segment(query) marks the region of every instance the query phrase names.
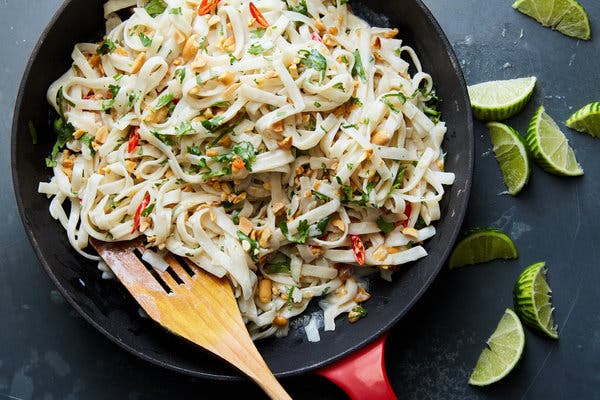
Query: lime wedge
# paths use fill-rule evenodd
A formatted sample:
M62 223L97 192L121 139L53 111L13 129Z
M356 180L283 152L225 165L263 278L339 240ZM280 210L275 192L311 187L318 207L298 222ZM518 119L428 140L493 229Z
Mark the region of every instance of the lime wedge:
M469 379L469 384L479 386L485 386L498 381L507 375L518 363L522 355L525 344L525 336L523 328L517 315L511 309L506 309L504 314L494 332L487 341L487 347L484 348Z
M535 87L536 81L536 77L528 77L516 79L490 81L468 86L468 90L474 117L483 121L496 121L506 119L516 114L523 109L531 97Z
M551 117L545 113L544 107L540 106L532 118L528 127L526 140L529 146L529 150L537 164L546 171L557 175L574 176L583 175L583 170L577 162L574 153L565 136Z
M585 40L591 39L591 30L587 12L576 0L518 0L513 3L512 7L533 18L544 26L557 30L565 35Z
M467 265L487 262L496 259L513 259L518 257L518 252L512 240L505 234L497 229L487 228L480 228L469 231L463 239L458 242L453 251L449 260L449 268L453 269Z
M596 137L600 137L600 102L594 102L589 104L588 104L583 107L570 116L566 123L567 126L580 132L584 132Z
M552 314L554 309L551 304L551 291L546 281L546 273L545 262L538 262L526 268L521 274L514 287L514 303L516 312L526 324L554 339L558 339L558 333Z
M525 141L517 131L507 125L497 122L491 122L485 125L489 131L494 153L500 167L504 181L511 195L515 195L520 192L527 182L530 174L530 165Z

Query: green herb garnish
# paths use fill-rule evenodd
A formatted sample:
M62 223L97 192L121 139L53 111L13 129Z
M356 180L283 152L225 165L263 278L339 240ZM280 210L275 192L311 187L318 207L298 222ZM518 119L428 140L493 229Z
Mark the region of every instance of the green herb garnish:
M163 0L150 0L150 1L146 3L144 7L148 14L153 18L163 13L167 7L167 3Z
M387 221L380 215L377 219L376 223L379 229L386 234L394 230L395 228L395 224Z
M355 62L354 60L354 65L352 69L352 74L354 75L358 75L364 83L367 79L365 71L363 66L362 61L359 50L358 49L353 52Z

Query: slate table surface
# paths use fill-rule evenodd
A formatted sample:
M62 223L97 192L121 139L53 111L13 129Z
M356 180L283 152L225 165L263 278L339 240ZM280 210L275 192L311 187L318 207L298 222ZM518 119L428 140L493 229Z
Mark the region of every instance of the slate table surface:
M598 236L600 219L600 140L564 129L586 174L580 178L562 178L550 175L534 166L529 184L517 198L504 194L505 188L483 124L475 123L476 155L473 190L464 227L491 226L505 230L515 241L521 255L517 261L493 262L452 272L444 270L418 304L391 331L386 350L388 376L399 399L600 399L600 316L598 300L600 276ZM143 362L114 345L85 322L66 304L41 268L26 237L17 212L10 174L10 133L14 103L20 80L33 45L62 0L0 0L0 297L0 399L139 399L264 398L261 392L248 382L222 383L181 376ZM539 78L535 94L525 111L507 122L523 133L535 108L542 103L561 126L568 116L584 104L600 99L600 4L592 0L582 0L590 15L594 39L590 42L574 40L548 29L510 8L510 1L450 0L425 0L444 29L460 61L467 83L534 75ZM527 342L523 360L505 380L483 390L469 387L466 382L477 357L506 307L512 307L512 285L524 267L541 259L547 262L560 334L560 341L547 340L527 330ZM344 393L320 377L307 375L281 380L294 399L345 399Z

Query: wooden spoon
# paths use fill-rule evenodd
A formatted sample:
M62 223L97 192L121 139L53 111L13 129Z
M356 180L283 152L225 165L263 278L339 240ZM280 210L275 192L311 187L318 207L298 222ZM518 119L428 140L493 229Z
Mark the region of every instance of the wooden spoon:
M283 400L291 398L275 378L255 346L244 323L230 284L226 278L220 279L206 272L185 258L186 265L182 265L170 252L164 259L170 266L164 273L153 268L148 268L141 262L136 253L142 254L145 250L141 239L125 242L108 243L91 239L92 245L131 294L150 317L167 329L202 347L233 365L257 383L271 399Z

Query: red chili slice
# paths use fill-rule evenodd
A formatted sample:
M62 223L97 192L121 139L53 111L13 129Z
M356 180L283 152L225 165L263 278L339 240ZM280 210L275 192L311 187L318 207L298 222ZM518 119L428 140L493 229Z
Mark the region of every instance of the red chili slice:
M314 31L311 34L311 39L322 43L322 39L318 32Z
M202 0L198 8L197 12L199 16L202 16L210 13L215 10L220 0Z
M135 213L134 220L133 228L131 232L132 234L136 232L139 228L140 223L140 219L142 211L149 205L150 201L150 195L146 194L142 201L137 208Z
M406 203L405 211L404 213L406 217L406 219L397 222L396 225L397 226L401 226L406 227L412 211L411 203Z
M355 257L356 260L359 265L364 265L365 263L365 249L364 244L359 235L350 235L351 241L352 241L353 249Z
M139 131L139 126L135 126L130 129L129 133L128 148L128 153L132 153L138 145L140 136Z
M269 24L263 15L251 1L249 5L250 12L252 16L257 22L259 24L263 26L263 27L267 27L270 25Z

